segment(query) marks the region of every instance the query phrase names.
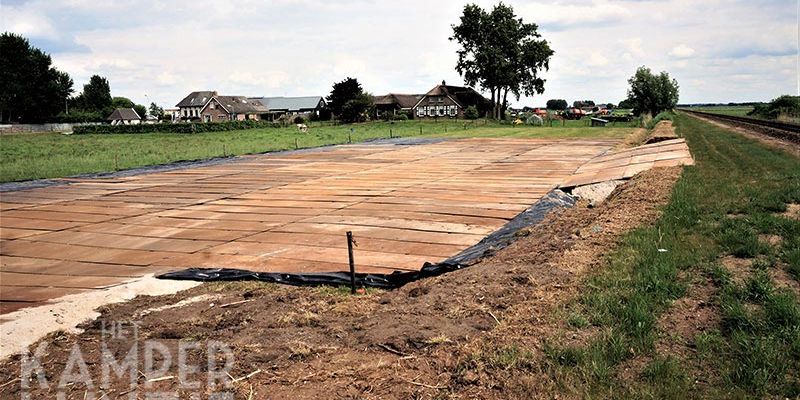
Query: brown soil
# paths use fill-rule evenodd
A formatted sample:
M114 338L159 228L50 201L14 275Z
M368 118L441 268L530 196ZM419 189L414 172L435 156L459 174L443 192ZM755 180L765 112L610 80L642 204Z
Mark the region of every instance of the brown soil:
M156 340L169 348L176 363L178 342L216 340L228 344L235 355L235 367L230 371L237 398L519 398L543 397L562 390L544 373L515 374L509 372L508 364L541 359L543 342L566 331L565 320L556 317L558 309L574 299L587 272L602 266L604 254L614 249L622 233L656 219L682 169L677 167L646 171L620 187L599 207L589 209L584 205L552 212L544 221L507 248L467 269L412 283L393 291L370 291L354 297L341 290L326 288L301 288L249 282L211 283L170 296L138 297L129 302L101 309L101 318L85 324L82 335L51 334L47 354L41 359L49 379L58 381L74 344L78 344L95 383L100 383L102 343L120 360L136 341L130 336L103 341L104 325L114 321L137 321L139 339ZM0 364L0 398L19 398L22 393L19 383L20 360L18 356ZM158 376L137 375L137 383L162 376L147 390L193 393L179 388L180 376L174 367ZM95 387L96 399L105 393L113 399L131 389L127 379L114 379L108 387ZM80 382L66 387L67 398L84 398L87 386ZM205 365L206 355L202 348L187 353L191 365ZM53 392L38 388L34 379L30 398L52 398ZM208 393L204 374L189 376L202 382L200 393ZM506 349L522 349L510 357L498 357ZM686 304L689 315L698 306Z
M626 137L621 143L617 144L614 148L616 150L626 149L636 147L643 144L646 141L650 134L649 130L642 128L638 128L631 134Z
M796 220L800 220L800 204L796 203L790 203L788 204L787 205L787 209L782 215L788 218Z
M783 242L783 238L779 235L765 234L760 234L758 237L760 241L774 248L780 247L781 243Z
M775 267L769 269L769 273L771 277L775 283L776 288L781 289L786 289L792 291L796 296L800 296L800 282L785 270L786 266L782 264L780 264Z
M738 284L741 284L747 280L752 274L752 259L739 258L732 256L725 256L720 259L723 266L731 273L732 281Z

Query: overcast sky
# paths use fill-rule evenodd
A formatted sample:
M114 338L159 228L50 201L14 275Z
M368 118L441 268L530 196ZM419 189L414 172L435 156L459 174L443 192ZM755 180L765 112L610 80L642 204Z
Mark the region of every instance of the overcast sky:
M32 0L0 0L0 29L28 36L33 45L51 54L56 67L72 75L77 93L93 73L109 78L113 96L124 96L142 104L154 101L163 106L171 107L192 90L213 90L229 95L272 96L327 95L333 82L355 76L369 93L423 93L444 79L449 84L463 83L454 69L457 45L448 41L452 24L457 23L465 2L420 0L378 1L356 0L185 0L160 1ZM627 79L640 64L671 73L679 82L681 103L768 100L782 94L797 94L797 0L734 0L572 1L507 1L525 21L538 23L541 33L554 50L543 95L521 99L517 105L543 105L548 98L583 99L617 103L625 97ZM495 1L475 1L489 9Z

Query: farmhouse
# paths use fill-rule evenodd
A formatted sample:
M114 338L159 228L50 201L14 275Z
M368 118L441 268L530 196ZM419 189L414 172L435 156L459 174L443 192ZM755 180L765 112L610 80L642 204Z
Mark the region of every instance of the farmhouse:
M200 111L200 117L203 122L217 122L241 120L260 120L262 114L267 113L268 109L256 101L251 100L244 96L230 96L214 95Z
M136 111L132 108L117 108L111 113L107 119L111 125L135 125L141 123L141 118Z
M191 93L182 100L176 106L178 109L177 116L177 120L188 121L216 122L240 120L260 120L262 114L267 113L267 109L258 102L250 100L244 96L234 96L220 95L215 91L196 91Z
M415 116L419 118L437 118L441 117L458 118L463 118L466 108L470 106L475 106L480 115L485 115L486 112L491 109L491 101L488 100L472 88L446 85L446 81L442 81L442 84L435 87L425 94L414 106L415 112Z
M304 96L300 97L251 97L249 100L256 102L263 106L266 110L263 116L264 119L274 120L284 115L314 115L319 116L321 111L326 108L327 104L322 96Z
M391 93L381 96L374 96L373 101L376 113L376 117L386 113L391 113L393 116L399 112L405 112L412 116L411 112L416 104L425 95L419 94L400 94Z

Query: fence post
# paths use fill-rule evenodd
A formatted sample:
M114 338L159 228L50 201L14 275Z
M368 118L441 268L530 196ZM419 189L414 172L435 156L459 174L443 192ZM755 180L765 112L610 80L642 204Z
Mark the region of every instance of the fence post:
M346 234L347 238L348 252L349 260L350 276L351 294L355 294L356 292L355 275L355 271L353 250L353 246L354 242L353 238L352 231L347 231Z

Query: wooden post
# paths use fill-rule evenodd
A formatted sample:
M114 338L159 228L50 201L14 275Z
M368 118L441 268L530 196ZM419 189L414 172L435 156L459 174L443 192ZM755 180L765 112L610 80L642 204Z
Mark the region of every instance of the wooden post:
M351 294L355 294L356 292L355 275L355 271L353 249L353 236L351 231L346 231L348 250L349 260L350 276L351 290Z

